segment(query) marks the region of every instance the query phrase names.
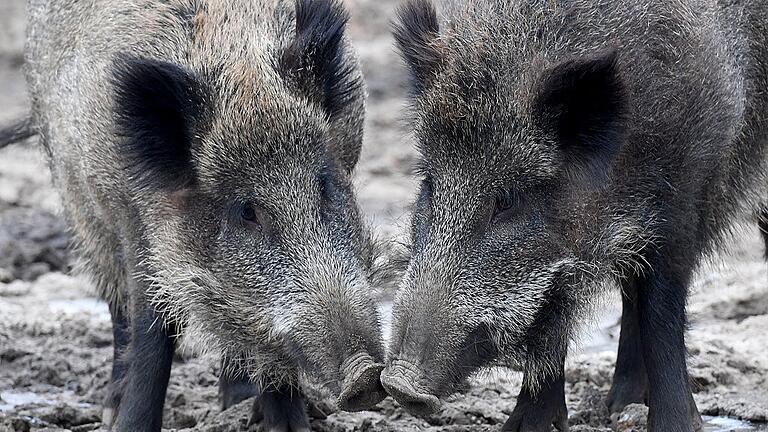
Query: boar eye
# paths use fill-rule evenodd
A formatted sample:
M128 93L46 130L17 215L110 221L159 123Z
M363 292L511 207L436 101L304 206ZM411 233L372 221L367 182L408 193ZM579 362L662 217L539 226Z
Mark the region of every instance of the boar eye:
M268 220L267 216L264 211L257 206L253 204L241 204L240 211L240 220L249 225L257 226L260 228L267 228Z
M251 223L258 224L258 217L256 211L252 205L244 205L241 211L241 218L245 221Z
M241 203L236 208L236 217L245 228L254 229L267 236L271 236L275 234L273 220L268 212L262 207L256 204L250 203Z
M519 208L521 204L521 200L519 195L513 191L501 191L496 194L493 218L495 220L502 219L514 214Z

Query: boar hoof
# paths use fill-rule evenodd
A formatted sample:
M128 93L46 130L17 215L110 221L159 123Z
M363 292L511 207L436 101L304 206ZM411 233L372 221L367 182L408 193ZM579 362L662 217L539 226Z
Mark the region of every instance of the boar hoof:
M421 389L417 388L419 382L418 373L413 371L417 370L407 362L400 360L396 360L383 371L381 378L382 384L388 393L405 409L412 414L419 416L427 416L435 413L441 409L441 403L437 397Z
M309 419L307 415L307 407L303 396L291 388L281 388L273 390L264 391L259 397L254 400L251 416L248 422L248 426L257 425L257 430L264 432L310 432L310 426Z
M525 404L518 404L513 411L511 416L502 428L502 432L550 432L553 425L559 432L567 432L569 429L567 415L567 411L565 407L551 406L536 406Z
M627 406L631 404L647 404L647 386L642 383L622 382L618 382L614 381L606 400L606 404L611 414L615 413L619 413Z
M337 402L340 409L347 411L362 411L370 408L382 401L386 396L386 392L381 384L380 377L381 373L384 368L383 364L375 362L371 356L365 353L359 353L346 360L342 366L342 371L345 377L343 382L342 389Z

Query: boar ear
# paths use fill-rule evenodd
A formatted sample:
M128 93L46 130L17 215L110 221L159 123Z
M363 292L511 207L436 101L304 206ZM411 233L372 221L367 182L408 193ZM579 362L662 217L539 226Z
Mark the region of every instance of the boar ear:
M563 61L545 72L534 103L534 114L547 132L553 134L566 156L567 169L570 174L581 175L587 170L600 170L605 171L617 152L625 131L626 92L618 71L616 50L611 49L589 57Z
M344 31L349 17L340 0L296 0L295 7L296 22L295 37L282 54L280 61L280 71L297 86L298 90L322 107L329 120L331 128L330 150L348 173L352 171L358 160L362 145L362 117L364 109L364 100L363 79L358 67L357 58L347 50L344 40Z
M123 138L120 149L125 160L130 179L142 188L171 191L178 190L190 185L193 180L193 170L191 158L193 135L193 125L202 105L199 82L179 66L161 61L135 58L120 57L115 60L112 81L114 87L117 134Z
M338 115L362 89L362 79L357 72L356 63L345 51L343 40L344 32L349 16L339 0L296 0L296 36L283 53L281 60L282 70L294 78L302 91L310 96L315 97L331 119Z
M437 14L434 4L429 0L410 0L400 7L397 14L397 20L393 25L393 34L402 56L411 73L413 91L417 96L429 87L435 75L440 69L444 62L443 53L437 41L440 30Z

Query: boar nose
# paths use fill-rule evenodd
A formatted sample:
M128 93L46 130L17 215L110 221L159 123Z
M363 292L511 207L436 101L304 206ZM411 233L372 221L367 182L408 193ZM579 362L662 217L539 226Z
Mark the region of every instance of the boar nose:
M375 361L370 355L364 352L360 352L347 358L342 365L342 371L344 378L341 392L337 401L339 408L346 411L360 411L368 409L372 407L381 401L386 397L386 392L382 386L380 378L384 365Z
M418 416L425 416L433 414L440 410L441 404L438 398L424 384L425 380L423 371L411 362L406 360L397 359L390 362L383 371L381 377L381 382L385 390L409 412Z

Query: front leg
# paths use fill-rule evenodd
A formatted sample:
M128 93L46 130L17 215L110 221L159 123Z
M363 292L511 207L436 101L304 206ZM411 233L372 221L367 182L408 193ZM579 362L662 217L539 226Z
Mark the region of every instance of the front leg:
M299 390L288 386L271 386L264 389L254 403L253 414L250 424L259 424L261 432L310 432L310 422L304 397Z
M131 323L131 341L126 361L128 368L124 381L115 428L118 432L160 432L162 424L163 408L174 351L174 341L168 334L163 322L148 304L136 301L132 306Z
M758 214L758 224L765 246L764 251L764 255L767 261L768 259L768 208L763 208Z
M541 384L539 390L534 392L524 384L517 399L517 403L510 417L502 428L502 432L549 432L553 424L560 431L568 431L568 415L565 401L564 378L564 360L554 376L547 376ZM525 384L529 379L524 379Z
M234 360L223 359L221 366L221 373L219 381L219 393L222 410L225 410L249 398L259 394L258 387L248 378L247 373L241 362Z
M623 283L622 290L622 311L621 326L618 352L612 386L608 394L606 403L611 413L621 412L627 405L635 403L647 403L648 379L643 356L637 300L637 282L634 278Z
M113 303L109 305L113 332L113 362L111 375L107 393L104 403L104 408L102 416L102 422L107 429L111 429L113 423L118 409L123 391L124 378L128 369L125 357L130 343L130 329L123 305Z
M649 407L648 430L652 432L693 432L701 428L701 419L692 397L687 370L685 340L686 315L685 308L688 284L692 271L682 274L661 263L646 275L638 286L638 315L643 352L643 357L648 377L648 403Z

